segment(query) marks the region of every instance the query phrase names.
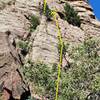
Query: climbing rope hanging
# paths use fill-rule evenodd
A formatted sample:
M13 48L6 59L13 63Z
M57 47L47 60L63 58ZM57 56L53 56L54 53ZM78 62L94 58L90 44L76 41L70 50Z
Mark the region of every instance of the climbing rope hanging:
M60 29L59 26L59 24L57 18L57 14L54 10L52 13L52 14L56 23L56 25L58 32L58 37L59 43L58 43L60 46L60 54L58 66L58 72L56 84L56 95L55 100L58 100L58 95L59 89L59 85L61 73L62 60L63 52L63 42Z
M58 66L58 71L57 72L58 74L57 75L56 88L56 95L55 100L59 100L58 99L59 85L61 73L62 60L63 52L63 42L61 32L59 26L59 24L57 18L57 14L55 10L51 12L52 15L56 23L56 27L58 32L58 37L59 43L58 43L60 46L60 54ZM47 4L46 0L44 0L44 15L46 12L46 4Z
M47 4L46 0L44 0L43 3L43 12L45 15L46 11L46 4L47 6L46 2Z

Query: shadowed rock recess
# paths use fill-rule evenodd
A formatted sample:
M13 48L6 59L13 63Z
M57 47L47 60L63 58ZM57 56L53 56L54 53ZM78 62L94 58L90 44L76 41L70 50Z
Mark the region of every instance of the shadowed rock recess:
M45 72L41 72L42 70L43 69L34 69L39 67L44 69L46 70L47 69L43 67L47 67L48 70L50 70L59 63L59 42L57 34L58 31L54 20L52 16L48 15L48 11L46 15L43 14L43 0L0 0L0 100L54 100L55 96L55 85L51 86L51 82L53 84L57 77L57 71L51 75L51 71L49 72L47 71L50 75L47 75L54 80L47 82L46 80L49 80L45 76L41 76L42 74L47 76ZM61 68L63 72L68 74L73 68L73 64L76 60L75 61L73 56L69 53L71 52L69 49L80 46L78 45L80 45L89 38L99 40L100 38L100 23L96 18L93 12L93 8L89 5L88 0L47 0L47 4L50 10L55 10L57 13L57 18L61 32L62 38L65 46L69 45L69 46L68 50L64 50L62 61L62 68ZM96 85L96 90L92 87L93 86L89 87L92 83L96 83L94 78L96 75L100 76L100 64L96 62L94 63L97 64L92 73L95 73L96 69L98 72L89 80L93 80L93 82L83 79L84 83L80 83L81 85L83 84L83 88L81 88L84 96L83 98L79 97L82 95L78 95L78 91L74 93L74 90L68 91L65 87L67 88L67 84L64 88L60 86L59 87L59 100L100 100L100 80ZM73 17L73 13L76 15L74 17L78 16L78 21L80 21L80 25L78 26L76 25L69 22L67 16L68 13L66 13L64 7L66 3L71 6L74 10L70 17L70 19L72 23ZM100 60L100 40L99 42L97 51L99 62ZM43 84L37 80L35 84L35 82L36 78L40 80L45 78L46 85L44 87L44 82ZM66 90L68 94L64 94L65 97L62 97L62 93L65 93ZM63 84L64 79L62 79L60 85ZM85 84L88 88L83 89ZM76 66L78 66L77 64L81 64L78 61ZM67 76L66 77L65 75L66 81L70 82L67 80ZM36 76L36 74L40 75L40 77ZM33 67L36 65L38 67ZM42 73L37 73L38 71L40 72ZM28 70L31 69L31 72ZM54 87L54 89L50 89ZM31 97L33 98L35 99L31 99ZM74 13L75 10L76 13ZM90 65L89 68L91 67ZM99 82L99 87L98 85ZM71 96L70 94L71 91Z

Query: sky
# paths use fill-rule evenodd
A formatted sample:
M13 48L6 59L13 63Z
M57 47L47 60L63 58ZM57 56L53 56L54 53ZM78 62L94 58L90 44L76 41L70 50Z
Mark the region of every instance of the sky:
M94 11L94 15L95 14L97 19L100 20L100 0L88 0L90 1L90 5L91 5Z

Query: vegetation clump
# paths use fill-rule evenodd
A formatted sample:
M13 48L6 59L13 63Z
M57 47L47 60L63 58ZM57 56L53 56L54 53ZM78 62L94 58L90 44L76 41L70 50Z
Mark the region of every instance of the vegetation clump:
M29 60L25 66L24 64L23 70L24 68L23 72L25 76L29 81L34 82L32 83L36 86L34 87L37 87L35 91L44 96L50 99L51 100L53 100L55 96L55 76L56 78L55 73L57 72L54 71L54 67L50 69L48 66L49 65L44 64L39 62L40 63L33 63L30 61Z
M30 17L31 26L30 28L30 32L33 32L37 27L40 23L39 18L37 16L33 15Z
M98 71L100 67L99 61L100 63L100 58L97 52L98 50L98 42L96 42L96 41L92 39L89 39L87 40L82 44L77 47L73 47L69 49L67 49L67 51L70 57L73 61L74 62L70 63L70 68L65 72L62 71L61 74L61 85L60 87L61 91L59 95L59 100L84 100L86 99L88 95L87 93L91 93L100 92L100 73ZM91 96L91 98L94 98L92 96ZM92 99L90 99L92 100L94 99Z
M19 41L18 43L18 47L21 49L21 53L24 57L28 52L30 47L29 45L29 42L27 41Z
M87 97L90 96L91 100L93 100L94 96L89 94L99 93L100 91L100 57L98 54L98 42L92 39L87 39L84 43L80 44L78 47L75 47L69 48L67 44L67 47L65 44L63 52L68 52L70 59L72 59L72 61L70 64L70 68L69 68L65 71L62 70L61 72L59 88L59 95L58 100L86 100ZM33 82L34 85L37 86L39 93L43 93L41 95L45 96L46 97L50 100L54 100L56 91L55 93L57 74L57 67L56 63L55 65L51 67L45 64L41 63L33 63L30 61L29 61L26 63L28 64L23 67L24 71L24 75L29 79L29 81Z
M64 19L68 21L68 23L73 25L76 26L80 27L81 23L80 18L78 15L78 13L72 8L74 7L71 7L67 2L64 7L64 13L65 15Z

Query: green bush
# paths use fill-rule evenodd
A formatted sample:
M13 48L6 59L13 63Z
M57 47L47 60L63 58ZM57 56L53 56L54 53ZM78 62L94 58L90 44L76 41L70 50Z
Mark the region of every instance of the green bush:
M31 27L30 28L30 32L33 32L37 27L40 23L39 18L36 16L34 15L30 17Z
M88 53L88 57L92 57L95 58L99 55L97 54L98 48L96 47L99 47L97 42L92 39L88 39L90 40L86 40L84 43L85 47L85 51L87 55Z
M80 27L81 23L80 18L77 13L73 8L74 7L71 7L67 2L64 7L64 12L65 16L64 19L68 21L68 23L72 24L72 25Z
M29 49L30 48L28 44L29 44L28 41L19 41L18 44L18 46L21 50L22 55L24 55L24 56L28 53Z
M82 44L77 47L73 47L73 48L67 50L68 53L71 59L73 59L73 61L74 62L70 63L70 68L65 72L62 71L61 74L61 82L60 91L61 89L59 96L59 100L85 100L85 98L86 98L88 94L86 93L92 93L98 91L100 91L100 77L99 79L100 73L97 72L97 70L100 66L100 58L97 54L98 42L97 42L92 39L88 39L90 40L87 40ZM95 73L96 72L98 73Z
M72 60L72 62L70 62L70 68L69 68L65 71L61 70L60 82L59 87L59 94L58 92L59 99L57 100L85 100L89 93L92 93L100 91L100 73L98 72L100 69L100 55L99 57L97 52L98 48L98 42L92 39L87 39L85 42L76 47L69 48L68 45L65 45L64 47L64 51L62 52L68 52L69 56ZM23 68L24 70L24 74L27 78L29 81L33 82L38 89L39 92L43 94L40 94L46 97L50 100L54 100L55 98L56 90L55 92L56 84L55 84L57 77L57 65L55 64L51 67L45 64L41 63L33 63L30 61L28 61L26 65L25 64Z
M38 90L35 90L38 92L39 90L39 94L40 93L46 97L51 98L49 99L53 98L54 100L55 95L54 97L55 93L55 77L54 79L55 74L54 69L50 69L46 64L40 63L33 63L30 61L29 60L25 66L24 64L23 71L23 72L25 76L29 81L33 82L33 83L37 88L38 86ZM28 67L27 65L28 63Z

